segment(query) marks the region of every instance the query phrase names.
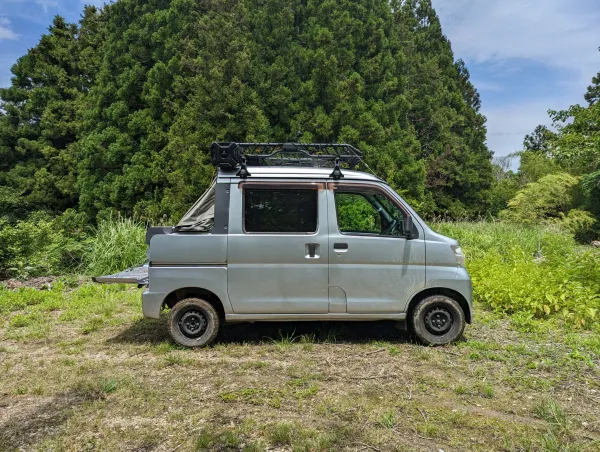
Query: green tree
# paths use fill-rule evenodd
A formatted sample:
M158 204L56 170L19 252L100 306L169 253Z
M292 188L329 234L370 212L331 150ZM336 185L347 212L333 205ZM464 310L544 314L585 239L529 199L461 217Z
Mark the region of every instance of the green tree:
M600 71L597 75L592 78L592 84L588 86L586 94L584 96L585 100L587 101L589 105L593 105L597 103L600 99Z
M463 61L455 62L450 43L442 32L440 22L429 0L408 0L394 3L391 8L395 11L396 23L405 59L403 71L407 87L406 91L408 116L420 146L420 157L426 165L425 186L434 204L433 213L461 217L487 211L492 178L491 153L485 145L485 118L479 113L480 101L478 93L470 82L468 71Z
M504 218L526 223L537 222L541 220L556 219L564 218L575 206L576 192L577 186L579 182L579 178L566 173L557 173L542 177L539 181L530 183L520 190L513 199L508 202L508 209L501 213Z
M564 111L551 111L550 113L558 132L555 142L555 159L564 167L574 174L582 176L582 187L586 199L585 206L600 218L600 103L593 103L587 107L576 105Z
M493 181L490 192L489 214L496 216L503 210L507 208L509 202L516 194L520 187L519 176L510 169L511 167L513 156L509 155L507 156L495 158L493 162Z
M543 125L538 125L535 129L533 133L525 136L523 146L524 151L529 152L537 152L547 156L551 156L551 144L552 140L556 135L547 127Z
M56 16L47 34L12 67L13 76L11 86L0 90L0 109L5 111L0 117L0 183L13 193L21 196L24 202L32 208L40 208L58 212L77 205L77 194L75 189L76 171L76 160L67 148L78 139L79 125L77 118L78 102L94 81L90 67L80 68L80 54L85 53L84 59L89 59L91 45L86 39L78 40L79 28L74 24L67 23L60 16ZM86 7L81 22L82 29L97 20L99 13L95 7Z
M0 206L24 194L29 209L49 208L57 212L75 206L91 219L117 212L155 220L179 217L210 182L216 171L209 165L207 152L211 141L289 141L302 131L301 141L346 141L361 147L369 166L425 214L474 215L488 210L492 176L491 155L485 144L485 119L479 112L481 101L463 61L456 61L430 0L375 1L371 0L248 0L227 3L216 0L119 0L100 9L87 6L78 27L57 17L47 36L15 65L13 86L0 92L0 166Z

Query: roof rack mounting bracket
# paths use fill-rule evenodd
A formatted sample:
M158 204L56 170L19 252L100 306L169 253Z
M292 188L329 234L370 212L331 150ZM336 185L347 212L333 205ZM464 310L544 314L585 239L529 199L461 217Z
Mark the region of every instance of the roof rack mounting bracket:
M241 159L241 165L240 169L237 173L236 176L240 177L241 178L246 178L252 174L248 171L246 161L246 157L242 156Z
M340 163L340 159L336 157L335 161L335 165L334 169L330 175L334 180L339 180L339 179L344 177L343 173L341 172Z

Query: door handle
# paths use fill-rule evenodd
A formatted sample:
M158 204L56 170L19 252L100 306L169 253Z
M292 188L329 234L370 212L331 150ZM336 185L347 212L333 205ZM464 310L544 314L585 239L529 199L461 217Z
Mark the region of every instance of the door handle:
M346 243L334 243L333 248L335 252L340 253L344 253L348 251L348 244Z
M307 243L305 246L305 258L310 258L315 259L320 257L318 253L319 248L319 244L313 243Z

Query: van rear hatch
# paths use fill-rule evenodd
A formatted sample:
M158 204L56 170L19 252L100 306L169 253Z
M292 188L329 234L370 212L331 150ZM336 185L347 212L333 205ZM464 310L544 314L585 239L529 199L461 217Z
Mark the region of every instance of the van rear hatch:
M148 285L148 265L146 264L142 266L125 270L114 274L96 277L92 277L92 280L97 283L112 284L128 283L142 285Z

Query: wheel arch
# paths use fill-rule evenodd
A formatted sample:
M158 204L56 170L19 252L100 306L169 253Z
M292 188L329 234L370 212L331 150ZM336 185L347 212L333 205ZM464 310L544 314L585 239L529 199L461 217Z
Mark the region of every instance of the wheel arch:
M425 289L413 296L408 306L407 313L407 326L410 326L413 311L418 303L425 298L435 295L444 295L457 301L461 307L465 315L465 319L468 324L471 324L472 319L470 306L466 298L459 292L452 289L441 287L434 287Z
M213 292L204 288L194 287L186 287L184 288L180 288L173 291L166 296L163 302L161 309L167 308L172 309L179 301L193 297L203 299L212 305L217 311L222 319L226 318L223 304L219 297Z

